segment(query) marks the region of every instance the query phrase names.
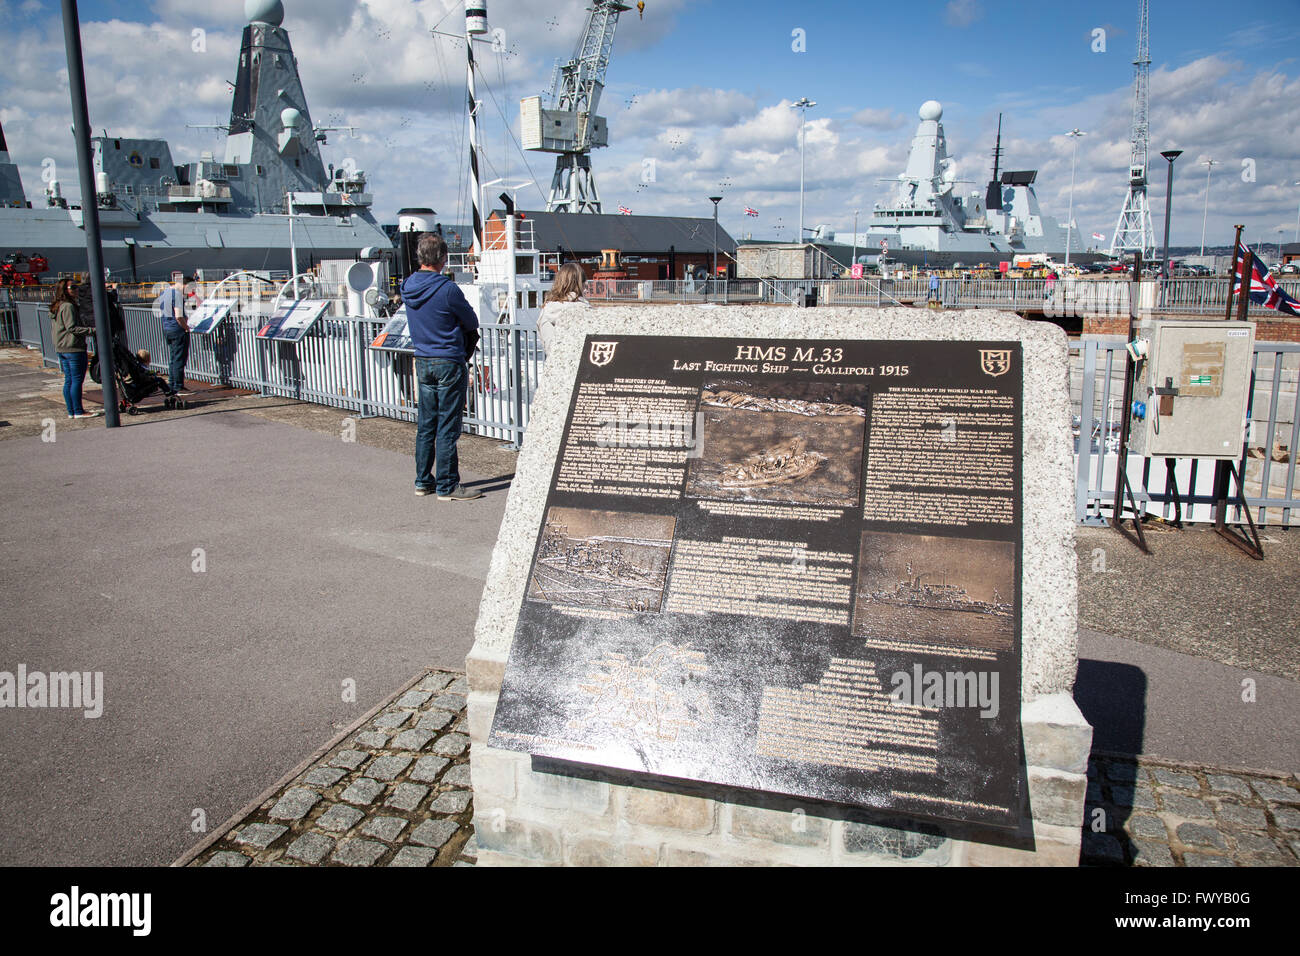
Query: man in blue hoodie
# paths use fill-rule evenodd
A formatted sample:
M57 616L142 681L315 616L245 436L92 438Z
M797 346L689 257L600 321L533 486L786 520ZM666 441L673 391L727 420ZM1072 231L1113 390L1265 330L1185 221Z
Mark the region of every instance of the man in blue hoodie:
M417 243L418 270L407 278L401 289L415 356L415 375L419 385L415 493L418 497L436 493L439 500L468 500L481 497L481 492L466 489L460 482L457 448L467 393L467 363L476 348L479 335L477 316L456 284L442 273L447 257L447 246L441 235L424 234ZM436 474L430 473L436 457Z

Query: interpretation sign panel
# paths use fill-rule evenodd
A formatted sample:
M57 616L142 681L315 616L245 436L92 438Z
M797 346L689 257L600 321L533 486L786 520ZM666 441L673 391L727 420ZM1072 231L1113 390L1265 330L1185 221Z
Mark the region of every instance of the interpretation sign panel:
M206 299L201 304L198 310L189 320L189 332L196 334L208 334L214 331L221 321L225 319L235 305L235 300L223 299Z
M605 336L586 339L490 739L492 746L578 763L949 819L1014 827L1020 809L1021 348L1018 342L806 340Z
M318 321L331 303L325 300L296 300L281 305L274 312L263 327L256 333L258 338L295 342L300 341L314 324Z
M400 352L414 353L414 350L408 327L404 304L397 311L388 321L377 337L372 341L369 347L373 349Z

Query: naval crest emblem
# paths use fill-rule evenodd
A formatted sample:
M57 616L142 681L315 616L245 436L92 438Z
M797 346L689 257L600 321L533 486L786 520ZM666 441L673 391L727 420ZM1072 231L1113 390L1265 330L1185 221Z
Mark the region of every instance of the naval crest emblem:
M980 350L981 368L987 374L993 377L1001 376L1010 370L1012 352L1008 349L997 350L987 349Z
M596 366L604 366L609 364L612 360L614 356L617 342L593 342L590 343L589 356L589 361Z

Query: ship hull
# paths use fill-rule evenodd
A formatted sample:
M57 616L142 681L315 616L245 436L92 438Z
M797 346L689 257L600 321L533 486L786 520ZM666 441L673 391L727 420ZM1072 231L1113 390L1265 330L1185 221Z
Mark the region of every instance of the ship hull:
M117 210L106 211L101 226L104 263L115 281L138 282L168 279L173 271L254 269L288 271L291 266L288 219L285 215L263 214L235 216L206 213L151 213L139 219ZM87 264L85 232L79 225L80 211L51 207L39 209L0 209L0 256L15 252L47 257L51 276L63 272L86 272ZM304 271L320 260L354 258L366 247L391 248L391 240L370 218L354 217L296 217L293 225L299 271Z

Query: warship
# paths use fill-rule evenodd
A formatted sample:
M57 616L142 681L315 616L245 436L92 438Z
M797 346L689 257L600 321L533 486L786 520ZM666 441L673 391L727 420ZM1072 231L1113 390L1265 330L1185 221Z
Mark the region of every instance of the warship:
M254 270L284 271L291 268L291 243L296 247L299 270L321 260L365 258L392 248L391 240L372 215L365 174L347 162L339 169L323 163L320 148L333 128L313 125L279 0L245 0L246 16L229 119L224 157L204 151L197 162L176 164L167 140L102 136L92 137L94 174L105 265L114 280L137 282L166 278L174 272ZM0 256L23 254L44 256L51 272L84 272L87 266L81 206L64 198L58 179L49 180L39 201L29 200L0 135Z
M884 604L913 608L974 613L1008 617L1012 614L1013 608L1009 602L1002 601L1000 595L995 590L993 602L972 599L966 590L958 586L945 583L923 583L924 574L918 574L908 580L900 581L892 591L881 590L870 593L870 600Z
M897 178L894 193L886 203L875 203L865 239L867 247L879 246L887 258L893 261L947 267L959 262L967 265L1008 261L1019 255L1041 254L1063 258L1068 230L1041 211L1034 187L1037 170L1000 171L1000 126L992 176L983 192L974 190L965 196L958 195L955 160L949 155L942 121L943 109L939 101L927 100L921 107L905 170ZM1071 258L1081 258L1077 229L1071 237Z

